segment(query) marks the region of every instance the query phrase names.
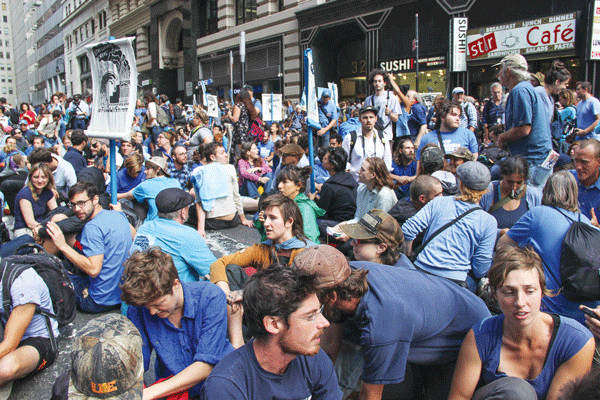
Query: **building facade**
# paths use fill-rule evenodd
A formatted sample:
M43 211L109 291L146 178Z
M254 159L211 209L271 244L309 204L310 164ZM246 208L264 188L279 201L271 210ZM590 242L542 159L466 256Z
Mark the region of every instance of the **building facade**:
M16 104L16 82L14 72L14 57L12 33L11 12L9 2L7 0L0 2L0 97L6 98L9 104Z
M108 40L110 35L110 13L108 0L63 0L62 5L64 18L60 25L64 33L64 65L66 81L65 88L67 95L81 94L85 97L92 94L92 85L90 65L85 46L90 44Z
M65 78L63 32L60 26L63 16L61 5L61 0L10 0L9 4L12 27L12 39L14 51L9 58L4 54L5 60L13 60L15 68L16 94L16 102L28 102L37 105L47 101L52 93L65 90Z

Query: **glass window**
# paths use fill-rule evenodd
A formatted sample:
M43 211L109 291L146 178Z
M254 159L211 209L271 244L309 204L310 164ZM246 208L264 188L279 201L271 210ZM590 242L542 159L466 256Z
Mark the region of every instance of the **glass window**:
M7 93L7 89L8 88L4 87L2 89L2 94L6 94Z
M3 22L6 23L8 22L8 18L5 14L3 17Z
M6 67L7 71L11 71L12 68L10 63L8 63Z
M95 20L93 19L92 18L90 22L91 26L91 34L94 35L95 33Z
M0 63L0 70L4 70L4 63Z
M12 83L12 77L13 76L9 75L7 77L7 82Z
M10 59L10 52L6 52L6 58L9 59Z
M6 3L2 3L2 10L6 10L7 8L7 7Z
M6 80L5 74L4 76L3 74L0 78L0 82L4 83Z
M236 0L236 26L256 19L257 17L257 0Z
M13 89L11 88L9 88L8 91L9 94L13 94Z
M8 47L9 47L9 40L5 40L5 46Z

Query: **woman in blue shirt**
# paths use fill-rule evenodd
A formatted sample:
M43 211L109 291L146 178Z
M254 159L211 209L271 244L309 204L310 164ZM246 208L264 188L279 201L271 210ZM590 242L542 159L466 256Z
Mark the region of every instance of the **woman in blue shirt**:
M538 254L530 248L521 248L514 246L505 246L498 251L488 275L490 287L502 311L501 315L490 317L477 324L468 332L460 351L449 396L451 400L475 400L492 398L533 400L556 399L565 385L585 375L591 367L595 346L591 333L583 326L572 319L540 311L543 296L550 294L545 285L542 262ZM480 379L486 384L477 389Z

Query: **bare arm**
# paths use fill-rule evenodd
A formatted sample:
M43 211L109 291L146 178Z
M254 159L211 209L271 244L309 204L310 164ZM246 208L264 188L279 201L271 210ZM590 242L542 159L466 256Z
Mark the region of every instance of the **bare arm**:
M102 267L104 255L102 254L87 257L79 253L68 245L62 232L56 223L50 221L47 225L47 232L58 250L60 251L77 267L92 278L96 278L99 274Z
M595 120L588 128L584 129L578 129L575 133L579 136L584 136L588 134L594 130L598 124L598 123L600 120L600 113L599 115L595 115Z
M500 248L508 245L511 246L515 246L518 244L506 234L505 234L501 236L496 245L496 249L500 249Z
M205 223L206 215L199 201L196 204L197 217L198 215L197 229L201 236L205 238Z
M471 329L466 336L461 347L455 369L448 399L451 400L470 400L474 393L481 374L482 364L476 345L473 329Z
M29 229L34 229L38 224L34 217L34 215L31 202L26 199L19 199L19 205L24 221L26 225Z
M148 387L144 389L143 396L143 400L149 400L166 397L172 394L181 392L189 389L206 379L214 367L206 363L197 361L193 363L179 373L164 381Z
M422 138L427 132L427 125L425 124L423 125L421 125L418 133L416 138L415 139L415 144L414 142L415 147L418 147Z
M237 105L233 107L233 111L228 114L229 116L229 117L233 123L238 123L241 111L241 110Z
M362 382L359 398L361 400L381 400L384 387L384 384L370 384Z
M562 364L560 366L555 373L550 385L546 399L549 400L555 400L559 398L561 391L567 383L574 381L582 377L589 372L591 367L595 349L595 343L593 338L590 338L584 347L570 359Z
M503 133L498 137L498 141L497 143L499 147L503 147L505 143L514 141L522 138L529 135L531 131L531 125L528 124L514 127L507 131Z
M36 309L36 304L32 303L29 303L14 307L9 317L4 330L4 338L0 345L0 359L12 351L16 350L26 330L31 322Z
M390 79L390 81L393 91L399 98L402 104L404 104L404 110L409 113L410 113L411 107L411 101L404 95L395 81L396 80Z

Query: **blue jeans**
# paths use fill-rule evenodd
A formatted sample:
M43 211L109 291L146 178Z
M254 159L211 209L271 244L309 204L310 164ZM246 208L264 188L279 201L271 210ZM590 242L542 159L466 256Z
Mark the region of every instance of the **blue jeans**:
M66 125L67 125L66 121L62 120L61 119L60 124L58 135L61 140L64 136L66 132Z
M152 127L151 128L152 138L152 142L156 144L156 140L159 135L159 134L163 132L163 130L160 126L156 125Z
M77 308L81 311L92 314L108 312L120 308L121 304L107 306L98 304L88 295L87 297L83 298L83 290L88 289L90 285L89 276L82 276L69 274L69 278L74 285Z
M529 179L528 184L537 188L541 190L543 189L547 180L552 174L552 170L538 166L534 166L530 163L529 170Z
M250 180L249 179L245 179L243 184L241 185L240 190L240 195L249 197L253 198L257 198L260 196L258 190L258 183Z
M85 119L81 119L75 118L73 120L73 129L85 129L86 122Z
M318 140L318 147L329 147L330 135L330 131L327 131L324 135L320 136L317 136Z

